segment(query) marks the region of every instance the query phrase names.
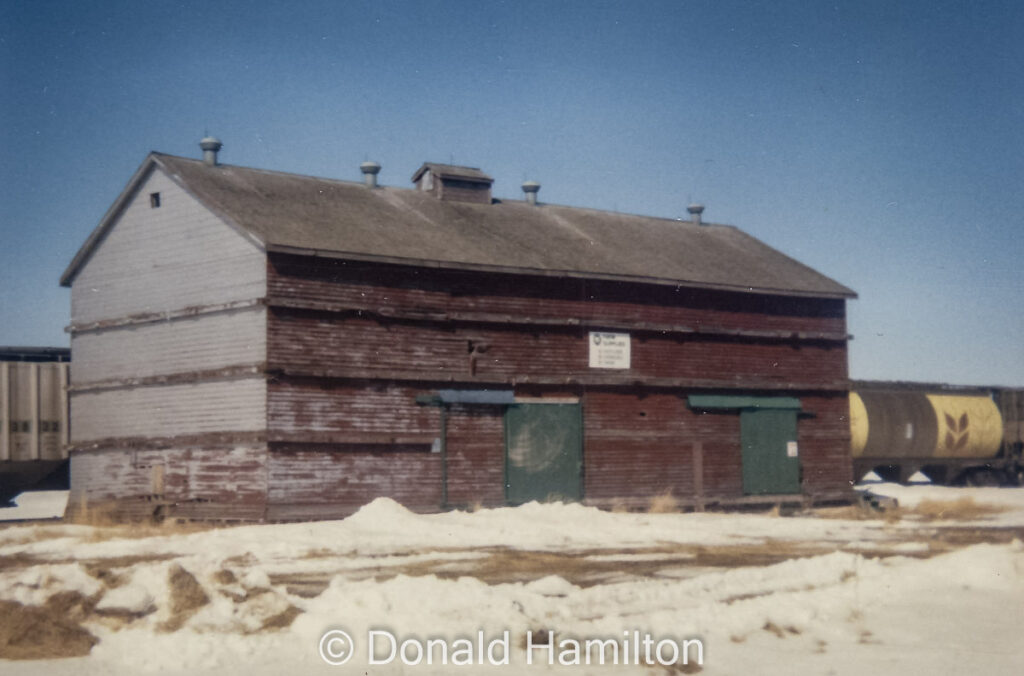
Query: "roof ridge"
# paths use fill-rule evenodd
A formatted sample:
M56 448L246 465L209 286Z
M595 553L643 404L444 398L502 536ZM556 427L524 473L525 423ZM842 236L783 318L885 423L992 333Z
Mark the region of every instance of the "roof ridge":
M610 214L652 220L657 220L684 226L692 225L691 218L663 216L569 204L548 202L544 201L537 206L569 209L600 214ZM217 163L219 167L279 176L307 179L365 187L364 181L329 177L226 163ZM150 155L186 162L195 165L204 165L203 159L185 157L151 150ZM376 189L383 189L401 191L418 194L423 193L414 186L390 185L378 185ZM510 204L527 205L526 200L503 197L494 197L496 204ZM740 229L732 224L703 221L699 227L708 227ZM437 165L438 163L425 162L424 165Z
M694 224L689 219L603 210L591 207L553 204L529 205L526 201L497 199L492 205L442 201L410 186L366 187L364 182L228 164L211 167L203 161L154 151L150 154L61 278L67 286L107 228L112 227L126 199L152 168L164 172L199 203L265 250L283 248L301 253L464 269L588 278L737 290L761 294L841 298L856 297L855 292L731 224Z

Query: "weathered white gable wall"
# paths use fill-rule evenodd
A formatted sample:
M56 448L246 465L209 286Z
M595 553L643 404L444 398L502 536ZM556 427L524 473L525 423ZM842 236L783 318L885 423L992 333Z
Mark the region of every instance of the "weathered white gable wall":
M74 439L80 442L113 438L161 438L224 432L260 432L265 424L255 412L265 409L266 387L263 379L244 378L191 384L152 386L81 392L74 396L72 408Z
M266 360L266 308L257 302L266 295L266 258L258 246L221 221L157 168L148 176L72 283L72 441L81 441L120 437L163 437L265 429L266 419L266 388L261 366ZM235 370L232 379L212 378L211 371ZM150 193L160 192L160 208L151 208ZM252 375L238 375L247 366ZM169 384L157 379L168 376Z
M78 325L123 318L136 314L169 312L185 308L261 298L266 292L265 256L256 245L224 223L180 188L160 170L155 170L141 186L114 226L75 278L72 287L72 323ZM161 208L150 208L149 194L160 192Z
M95 383L161 375L215 370L230 367L262 364L266 358L266 308L260 304L246 308L163 321L80 333L73 337L74 360L73 375L74 383Z

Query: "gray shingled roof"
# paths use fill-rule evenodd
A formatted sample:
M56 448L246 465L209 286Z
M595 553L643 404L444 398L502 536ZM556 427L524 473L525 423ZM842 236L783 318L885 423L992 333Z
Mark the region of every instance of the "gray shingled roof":
M154 153L149 158L222 219L257 238L267 250L455 268L621 280L812 297L856 297L853 291L730 226L712 225L545 204L534 206L518 201L496 201L491 205L448 201L411 189L387 187L368 189L364 184L223 165L209 167L201 161ZM70 284L97 231L69 267L61 282Z

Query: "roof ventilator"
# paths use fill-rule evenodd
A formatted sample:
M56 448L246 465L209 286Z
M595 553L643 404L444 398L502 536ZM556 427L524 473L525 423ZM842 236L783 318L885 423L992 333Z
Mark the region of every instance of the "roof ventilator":
M691 217L692 223L695 225L702 225L702 214L705 209L704 205L694 203L688 206L687 210Z
M524 191L526 201L531 205L537 205L538 193L541 187L540 183L533 181L525 181L521 186L523 193Z
M360 170L363 174L366 187L371 188L378 188L377 177L381 169L381 164L371 161L367 161L360 164Z
M214 137L207 136L200 141L200 147L203 152L203 162L209 166L216 166L218 163L217 155L223 145L220 140Z

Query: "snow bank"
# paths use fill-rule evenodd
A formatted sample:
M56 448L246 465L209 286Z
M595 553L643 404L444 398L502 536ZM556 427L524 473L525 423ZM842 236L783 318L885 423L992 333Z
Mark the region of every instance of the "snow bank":
M683 638L699 637L707 647L705 673L942 673L957 665L985 673L1010 673L1023 662L1024 544L981 544L931 558L866 558L855 550L876 551L883 545L900 554L928 555L930 529L875 520L854 521L741 514L615 514L578 505L532 504L523 507L428 515L414 514L391 500L377 500L344 521L230 528L133 538L117 530L64 526L22 526L0 530L0 575L0 599L41 607L60 592L72 591L97 603L82 625L100 639L89 657L0 664L5 673L215 674L244 672L251 676L286 672L346 673L326 666L316 650L326 630L345 629L363 651L370 630L419 639L497 636L508 630L519 668L473 667L466 673L541 673L560 670L545 664L523 667L526 632L549 632L562 637L616 638L633 631ZM611 582L583 583L556 567L522 581L488 584L475 577L438 573L439 563L472 572L474 565L507 565L513 569L498 578L514 580L517 557L541 556L570 565L590 562L622 573ZM686 568L702 549L739 547L738 552L774 551L800 553L802 545L846 551L727 569ZM452 667L369 666L367 654L357 651L347 673L451 673ZM965 495L956 488L883 486L906 505L905 496L946 500ZM1004 500L1012 515L1024 491L966 489L977 501ZM667 551L673 567L687 569L686 577L633 572L655 570ZM280 581L324 580L314 591ZM639 673L624 667L599 673Z
M69 491L33 491L19 494L14 500L15 506L0 508L0 522L20 520L53 519L59 519L63 517L68 499Z

